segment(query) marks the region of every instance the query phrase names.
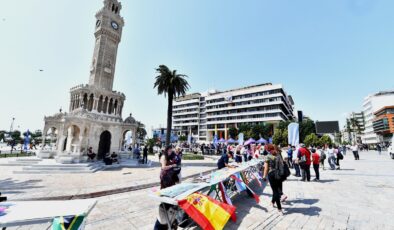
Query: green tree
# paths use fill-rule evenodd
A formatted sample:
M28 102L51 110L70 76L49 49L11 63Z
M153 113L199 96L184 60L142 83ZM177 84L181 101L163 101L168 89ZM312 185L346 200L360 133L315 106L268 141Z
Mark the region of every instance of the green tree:
M172 112L173 102L174 98L185 95L190 86L186 79L187 76L183 74L178 74L176 70L171 71L168 67L164 65L160 65L156 70L159 74L156 78L156 80L154 84L154 88L156 88L159 95L163 95L168 98L167 117L167 124L166 141L166 145L170 144L171 133L172 129L172 116L173 110Z
M21 139L21 132L18 130L14 130L11 134L12 139L16 141L20 141Z
M229 130L229 134L231 138L236 139L238 135L238 129L234 127L230 127Z
M251 131L251 136L253 139L258 140L262 135L264 131L264 126L263 124L260 124L252 126Z
M273 130L273 126L272 124L268 124L264 123L259 125L263 126L262 127L262 131L261 136L262 137L267 140L272 136Z
M305 137L313 133L314 135L316 132L315 122L309 119L308 119L306 120L305 120L300 123L299 122L300 128L300 142L305 142Z
M147 132L144 127L138 127L137 130L137 135L138 139L143 140L144 140L147 134Z
M332 139L327 135L323 135L319 140L319 144L322 146L327 145L331 145L332 143Z
M183 142L187 141L187 136L183 135L182 135L177 139L181 142Z
M307 146L315 146L319 145L319 139L316 134L312 133L310 134L305 137L304 144Z
M238 133L243 133L244 135L244 139L246 140L250 138L251 136L251 125L247 124L241 124L238 128Z
M273 137L273 143L276 145L278 145L282 143L283 141L283 130L279 129L275 129Z

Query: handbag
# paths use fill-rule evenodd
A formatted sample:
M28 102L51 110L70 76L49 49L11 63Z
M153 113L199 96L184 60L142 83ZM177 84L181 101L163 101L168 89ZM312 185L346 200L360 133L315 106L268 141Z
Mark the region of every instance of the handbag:
M344 157L343 157L342 153L338 153L337 156L337 157L339 160L343 160Z

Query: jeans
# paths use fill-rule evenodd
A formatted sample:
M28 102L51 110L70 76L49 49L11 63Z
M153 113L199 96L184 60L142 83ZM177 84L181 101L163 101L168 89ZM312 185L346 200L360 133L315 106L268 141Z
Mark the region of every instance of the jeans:
M358 151L353 151L353 153L355 160L359 160L359 156Z
M300 177L301 175L300 171L300 167L299 164L295 163L293 164L295 171L295 176Z
M330 157L328 158L328 162L330 166L330 167L333 171L335 169L335 165L336 161L335 163L336 159L335 156Z
M276 180L274 175L273 173L268 175L269 182L273 192L272 200L271 201L273 204L276 203L278 209L280 210L282 209L281 205L281 201L280 200L283 193L282 192L282 181L280 180Z
M311 176L310 175L310 165L306 165L306 164L302 166L301 165L302 176L302 180L305 181L305 180L310 181Z
M287 160L289 168L293 168L293 162L292 158L288 157L288 162Z
M319 180L320 180L319 168L319 164L313 164L313 167L316 175L316 179Z

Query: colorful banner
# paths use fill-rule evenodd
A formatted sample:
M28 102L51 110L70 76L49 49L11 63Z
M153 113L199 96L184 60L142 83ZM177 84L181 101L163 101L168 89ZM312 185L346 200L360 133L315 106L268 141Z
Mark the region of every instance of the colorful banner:
M178 201L178 205L204 230L222 230L232 215L235 215L236 208L234 206L222 203L208 196L203 195L199 193L190 194L186 199Z
M299 144L299 124L297 123L292 123L288 125L288 144L294 146L298 146Z
M85 216L81 215L83 216L74 216L58 217L53 220L52 226L52 230L82 230L83 228L83 224L85 217Z

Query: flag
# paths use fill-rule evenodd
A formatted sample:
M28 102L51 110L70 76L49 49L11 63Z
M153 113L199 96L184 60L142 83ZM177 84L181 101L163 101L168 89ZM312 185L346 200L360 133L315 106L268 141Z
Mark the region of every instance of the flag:
M219 184L218 182L219 189L222 197L222 201L226 204L231 205L233 205L231 200L227 193L226 189L223 183L224 182L220 182ZM236 222L236 217L235 212L231 217L232 221L235 222Z
M78 216L70 216L60 217L54 218L52 225L52 230L82 230L85 217L84 215Z
M252 175L257 181L260 186L262 186L260 179L261 180L262 179L258 173L257 172L253 172Z
M204 230L218 230L223 229L226 224L231 216L235 216L235 212L236 208L234 206L222 203L208 196L199 193L190 194L186 199L178 201L178 205Z
M258 204L260 201L260 199L258 195L242 180L240 175L241 174L237 173L236 174L229 176L236 181L235 182L237 188L239 192L245 191L246 190L249 195L255 199Z

